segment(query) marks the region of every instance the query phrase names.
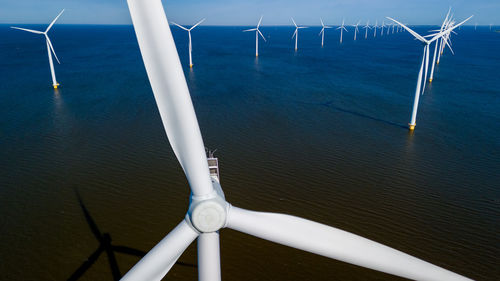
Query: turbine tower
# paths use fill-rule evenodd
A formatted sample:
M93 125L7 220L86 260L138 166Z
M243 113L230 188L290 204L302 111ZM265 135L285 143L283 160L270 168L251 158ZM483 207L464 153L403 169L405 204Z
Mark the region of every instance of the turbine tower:
M47 34L57 20L62 14L64 12L64 8L49 25L45 31L44 32L40 31L22 28L16 27L11 27L11 28L29 32L37 34L42 34L45 36L47 48L49 64L50 66L52 81L54 90L55 89L57 89L60 84L57 82L55 73L53 60L52 57L52 53L60 65L60 62L55 52L52 44Z
M321 43L322 48L324 45L324 35L325 29L328 29L333 27L327 26L325 25L321 18L320 19L320 23L321 21L322 28L319 34L322 38Z
M294 20L295 19L291 18L293 23L295 27L295 31L292 36L292 40L295 36L295 51L297 51L298 47L298 30L301 29L308 28L303 26L298 26Z
M259 29L263 16L261 16L256 28L245 30L243 32L255 31L256 32L255 37L256 35L256 56L257 58L259 54L258 50L259 44L258 45L259 38L259 34L262 37L265 42L267 41Z
M427 79L427 75L429 60L429 45L433 42L441 38L445 35L450 32L454 29L468 21L473 16L471 16L459 24L449 28L441 32L434 34L430 35L432 39L428 40L426 39L405 25L389 17L386 18L393 21L397 24L401 26L414 36L418 40L424 45L424 49L422 61L418 77L415 95L412 113L411 118L409 125L409 130L413 131L416 125L416 120L417 112L419 101L420 94L424 92L425 88L425 84ZM425 69L425 74L422 78L422 76L424 69ZM424 84L422 85L422 80Z
M191 30L192 30L204 21L206 20L204 19L201 20L190 28L189 29L182 26L174 22L170 22L173 24L179 27L184 30L188 31L189 43L189 65L191 69L193 67L192 56L192 45L191 34Z
M374 26L374 37L375 39L377 32L378 22L376 19L376 22Z
M383 21L381 27L381 31L380 36L383 36L385 24L385 21Z
M221 281L219 233L223 228L228 228L277 243L353 264L411 279L422 280L471 280L464 277L401 252L357 235L335 228L297 217L284 214L257 212L236 207L227 202L217 176L211 176L201 134L188 88L161 0L127 0L132 20L146 70L167 136L174 152L187 178L191 191L188 211L179 224L123 277L123 281L139 280L156 281L162 279L186 249L197 238L199 281Z
M343 35L343 31L344 29L347 33L348 32L344 25L344 19L342 22L342 25L337 28L337 31L339 28L341 32L340 39L340 43L342 43Z

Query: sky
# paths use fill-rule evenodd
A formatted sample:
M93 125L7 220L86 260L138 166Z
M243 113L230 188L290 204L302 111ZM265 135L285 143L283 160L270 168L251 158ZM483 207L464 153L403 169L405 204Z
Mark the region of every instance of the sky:
M412 25L436 25L441 23L450 5L453 7L456 19L461 20L471 15L475 16L468 24L490 25L488 24L500 25L500 0L349 0L216 0L162 0L168 19L181 24L191 25L201 19L206 18L204 25L239 25L250 26L255 25L261 15L265 15L261 25L291 25L290 16L300 25L320 25L319 20L320 16L328 25L339 25L344 17L348 24L369 20L373 23L376 19L380 23L387 15ZM0 7L0 23L13 24L47 24L65 7L65 12L58 22L60 24L131 24L126 0L1 0Z

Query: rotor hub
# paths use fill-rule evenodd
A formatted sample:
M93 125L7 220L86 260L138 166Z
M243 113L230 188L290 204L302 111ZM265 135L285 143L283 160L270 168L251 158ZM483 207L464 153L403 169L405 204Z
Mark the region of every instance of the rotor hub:
M191 206L189 211L188 216L192 225L199 231L203 233L215 232L222 228L226 224L227 210L227 204L220 196L215 198L206 200L198 202L194 202Z

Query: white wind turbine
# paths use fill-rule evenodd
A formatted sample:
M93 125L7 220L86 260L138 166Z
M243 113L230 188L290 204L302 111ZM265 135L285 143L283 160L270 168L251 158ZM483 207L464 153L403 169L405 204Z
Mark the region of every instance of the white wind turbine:
M435 47L432 64L431 65L431 69L429 81L430 83L433 81L434 69L436 64L436 60L438 53L438 45L440 45L438 42L442 41L444 39L440 39L440 40L435 42ZM438 31L441 32L446 29L449 17L451 11L451 7L450 7L448 12L443 23ZM440 50L439 50L440 52L442 51Z
M342 25L337 28L337 31L339 28L341 32L340 39L340 43L342 43L343 35L343 31L344 29L347 33L348 32L344 25L344 19L342 22Z
M296 37L295 38L295 51L297 51L298 47L298 30L301 29L308 28L303 26L298 26L294 20L295 19L291 18L293 23L295 27L295 32L293 33L292 38Z
M327 26L323 23L323 22L321 18L320 19L322 27L322 28L319 34L320 35L322 36L321 45L323 48L324 44L324 35L325 29L328 29L333 27Z
M363 28L365 29L365 39L367 39L368 30L371 28L369 24L369 19L366 24Z
M255 31L256 32L255 37L256 35L256 56L257 58L259 54L258 52L258 48L259 34L263 39L265 42L266 40L265 38L259 29L263 16L261 16L256 28L245 30L243 32Z
M48 32L54 24L64 11L64 8L49 25L45 31L44 32L40 31L22 28L16 27L11 27L11 28L25 31L37 34L42 34L45 36L47 48L49 62L51 73L53 85L54 89L57 89L60 84L57 82L54 67L52 56L52 52L53 53L59 65L61 63L60 62L55 52L52 44L48 36Z
M184 30L188 31L189 43L189 65L191 69L193 67L192 58L192 47L191 32L195 27L202 23L206 19L203 19L201 20L190 28L189 29L182 26L174 22L170 22L173 24L179 27Z
M380 35L383 36L385 24L385 21L383 21L381 27L381 31Z
M464 277L383 245L351 233L301 218L283 214L250 211L233 206L227 202L217 177L211 177L201 134L188 88L161 0L127 0L132 20L144 63L166 133L172 148L187 178L191 191L188 212L181 222L138 262L121 280L126 281L160 281L168 272L188 246L197 238L199 281L217 281L221 279L220 260L219 231L223 228L228 228L277 243L353 264L412 279L423 280L471 280Z
M360 21L358 21L355 25L351 25L354 27L354 41L356 41L356 35L359 31L358 27L360 23Z
M430 35L432 39L428 40L426 39L405 25L389 17L386 18L393 21L405 29L410 33L418 40L423 43L424 49L422 61L418 77L415 95L413 108L411 118L409 125L409 130L413 131L416 125L416 119L419 100L420 94L424 92L427 75L429 60L429 45L433 42L439 39L454 29L468 21L472 16L462 22L441 32L434 34ZM424 69L425 69L425 75L422 77ZM422 78L424 83L422 88Z
M376 20L376 22L374 26L374 39L376 36L378 25L378 20Z
M443 55L446 45L448 45L451 51L451 47L449 43L448 44L448 39L450 34L448 33L439 40L439 47L436 65L440 63L441 56ZM443 30L447 29L453 26L456 23L452 20L453 16L452 14L445 23L444 28Z

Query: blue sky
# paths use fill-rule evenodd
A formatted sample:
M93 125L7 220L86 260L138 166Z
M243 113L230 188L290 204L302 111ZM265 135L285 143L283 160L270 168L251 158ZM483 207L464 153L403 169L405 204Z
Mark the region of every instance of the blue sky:
M168 19L183 24L191 24L202 18L207 18L205 25L254 25L262 13L264 16L263 25L291 25L290 17L294 17L297 23L304 25L319 25L319 16L328 24L337 25L345 18L347 23L353 23L359 20L381 21L387 15L411 24L439 24L445 15L449 6L454 8L456 18L462 19L472 14L476 15L469 24L477 23L481 25L495 24L500 26L500 0L494 0L379 0L264 0L181 0L169 1L163 0ZM0 23L30 24L35 23L48 23L62 8L66 8L65 14L60 18L59 23L64 24L131 24L127 6L126 0L2 0L0 6Z

